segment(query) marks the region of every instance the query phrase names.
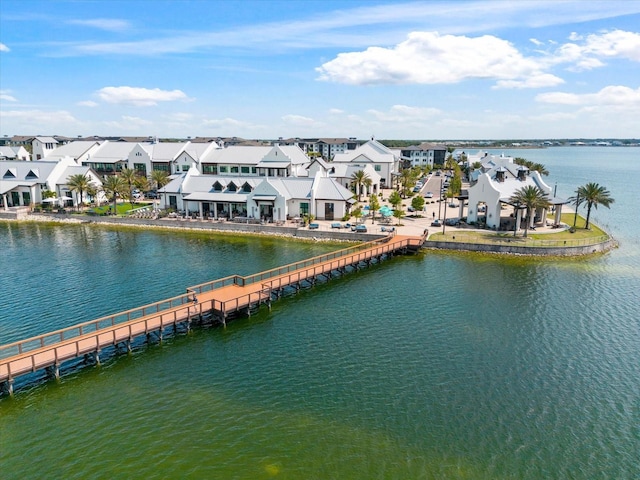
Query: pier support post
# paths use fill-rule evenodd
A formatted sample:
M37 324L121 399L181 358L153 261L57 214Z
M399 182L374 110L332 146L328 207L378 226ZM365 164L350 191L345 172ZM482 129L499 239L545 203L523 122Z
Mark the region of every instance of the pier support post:
M94 359L97 367L101 365L100 360L100 350L96 350L96 351L94 354Z
M132 344L132 339L130 336L126 342L127 353L130 354L132 353L132 349L131 342Z
M13 387L14 379L12 378L8 378L3 384L4 389L9 395L9 396L13 397L14 393L14 389Z

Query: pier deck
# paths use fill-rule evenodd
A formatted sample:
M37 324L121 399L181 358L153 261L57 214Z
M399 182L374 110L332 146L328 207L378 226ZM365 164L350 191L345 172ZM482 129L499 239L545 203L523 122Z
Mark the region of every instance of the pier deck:
M56 379L59 375L59 367L63 362L89 355L98 363L101 350L106 347L124 344L130 350L132 341L137 337L155 332L161 337L165 328L185 323L189 329L193 318L202 318L205 314L224 324L230 315L246 312L250 314L251 309L264 303L270 304L273 298L278 298L286 287L300 288L301 282L314 283L319 276L329 278L336 272L345 272L347 267L355 267L392 254L419 250L426 238L426 234L420 237L395 235L280 267L246 277L236 275L188 288L185 294L148 305L6 345L0 347L0 382L5 382L8 392L13 393L13 382L16 377L47 368Z

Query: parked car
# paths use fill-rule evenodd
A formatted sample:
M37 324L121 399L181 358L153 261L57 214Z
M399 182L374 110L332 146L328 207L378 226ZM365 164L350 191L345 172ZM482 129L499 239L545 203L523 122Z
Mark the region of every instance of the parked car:
M159 197L158 193L155 191L150 191L145 193L145 197L148 199L158 199Z
M433 198L434 195L433 194L431 191L428 191L427 193L426 191L425 198Z
M449 218L445 220L445 225L450 226L458 226L460 223L460 219L458 218Z
M442 224L440 220L438 219L434 219L436 220L432 221L431 226L438 227L442 226Z
M365 233L367 232L367 228L364 224L360 224L355 226L355 230L353 231L360 233Z

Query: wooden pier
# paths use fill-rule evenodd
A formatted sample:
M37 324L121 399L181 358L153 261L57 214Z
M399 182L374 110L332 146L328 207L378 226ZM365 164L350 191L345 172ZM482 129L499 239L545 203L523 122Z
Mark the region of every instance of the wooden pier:
M101 351L108 347L123 347L130 351L132 342L140 336L153 334L161 340L164 331L170 327L185 326L188 331L193 321L207 318L225 325L233 315L251 314L251 310L263 304L270 306L272 301L278 298L289 288L298 291L303 284L314 284L319 277L327 278L347 272L348 268L358 268L398 253L416 252L426 240L426 233L420 237L395 235L262 272L246 277L236 275L190 287L185 294L140 307L6 345L0 347L0 383L9 394L13 394L14 382L17 377L45 369L51 377L59 378L61 363L82 357L99 365Z

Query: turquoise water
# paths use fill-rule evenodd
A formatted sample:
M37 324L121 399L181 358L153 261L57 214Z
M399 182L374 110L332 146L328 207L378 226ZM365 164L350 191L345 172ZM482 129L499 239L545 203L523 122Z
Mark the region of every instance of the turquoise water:
M556 260L425 252L417 256L398 257L276 302L271 309L221 328L199 329L109 360L101 367L69 371L61 380L19 390L15 398L0 398L0 466L3 478L337 478L581 478L636 478L640 477L640 307L637 299L640 267L639 226L631 220L638 200L639 149L607 148L558 148L517 152L521 156L546 164L561 196L589 180L608 186L616 200L612 210L596 210L592 218L615 234L622 248L591 259ZM336 248L321 244L301 244L275 239L221 237L176 232L117 231L97 228L0 224L0 240L7 254L0 261L0 343L184 292L185 286L233 273L251 273ZM569 184L577 169L585 179Z

